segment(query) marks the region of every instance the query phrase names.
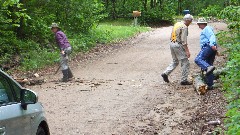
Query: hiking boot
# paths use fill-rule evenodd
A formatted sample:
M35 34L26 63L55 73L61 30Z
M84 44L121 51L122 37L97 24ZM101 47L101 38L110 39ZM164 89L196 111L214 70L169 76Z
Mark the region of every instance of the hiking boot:
M214 66L210 66L207 68L206 75L206 76L212 73L215 69L215 67Z
M213 86L209 86L208 85L207 90L213 90L215 88Z
M179 84L184 85L192 85L194 83L187 81L183 81Z
M74 78L73 77L73 75L69 67L68 70L68 79Z
M160 75L162 76L164 81L168 83L170 82L167 75L164 73Z
M62 70L63 75L63 79L62 77L61 82L68 82L68 69L66 70Z
M67 82L70 81L66 78L61 78L60 82Z

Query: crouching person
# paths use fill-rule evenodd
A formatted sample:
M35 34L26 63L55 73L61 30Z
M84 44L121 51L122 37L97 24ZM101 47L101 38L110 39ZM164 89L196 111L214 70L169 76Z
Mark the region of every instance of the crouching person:
M216 38L212 27L208 26L207 27L207 23L204 18L199 18L198 22L197 23L199 28L203 30L202 31L200 35L200 42L201 50L195 59L195 63L204 71L206 71L206 76L205 80L207 85L208 85L208 89L213 89L213 85L214 77L213 72L215 69L215 67L213 65L214 59L215 61L215 56L217 53L217 47Z

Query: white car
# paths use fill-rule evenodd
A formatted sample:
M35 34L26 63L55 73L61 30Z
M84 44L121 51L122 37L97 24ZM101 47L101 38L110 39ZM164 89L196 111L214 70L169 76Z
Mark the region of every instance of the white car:
M50 135L49 129L46 118L45 119L43 106L38 102L38 98L36 93L30 90L24 88L7 74L1 70L0 71L0 135Z

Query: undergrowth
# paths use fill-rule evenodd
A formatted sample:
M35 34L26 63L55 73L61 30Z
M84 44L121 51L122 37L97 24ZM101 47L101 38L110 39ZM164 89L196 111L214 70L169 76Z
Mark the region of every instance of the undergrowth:
M223 82L223 88L226 92L226 96L228 103L226 117L225 122L226 130L225 134L232 135L240 135L240 52L240 17L239 19L240 13L240 6L228 6L221 12L220 17L227 20L228 26L228 31L223 32L218 35L220 43L221 44L227 49L228 59L227 63L226 64L227 73L226 75L221 77L221 81Z

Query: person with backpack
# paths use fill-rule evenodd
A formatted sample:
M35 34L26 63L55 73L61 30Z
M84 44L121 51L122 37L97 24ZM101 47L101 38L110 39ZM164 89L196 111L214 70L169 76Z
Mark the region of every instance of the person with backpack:
M181 62L181 70L182 72L181 83L179 84L184 85L192 85L192 82L188 81L188 77L190 65L188 58L190 57L190 53L188 47L187 39L188 33L188 26L192 23L193 17L192 15L188 14L186 14L183 18L183 22L177 22L174 26L172 31L171 38L170 48L173 61L172 62L161 75L162 76L164 81L168 83L170 82L168 78L168 77L173 70L178 66L179 62Z

